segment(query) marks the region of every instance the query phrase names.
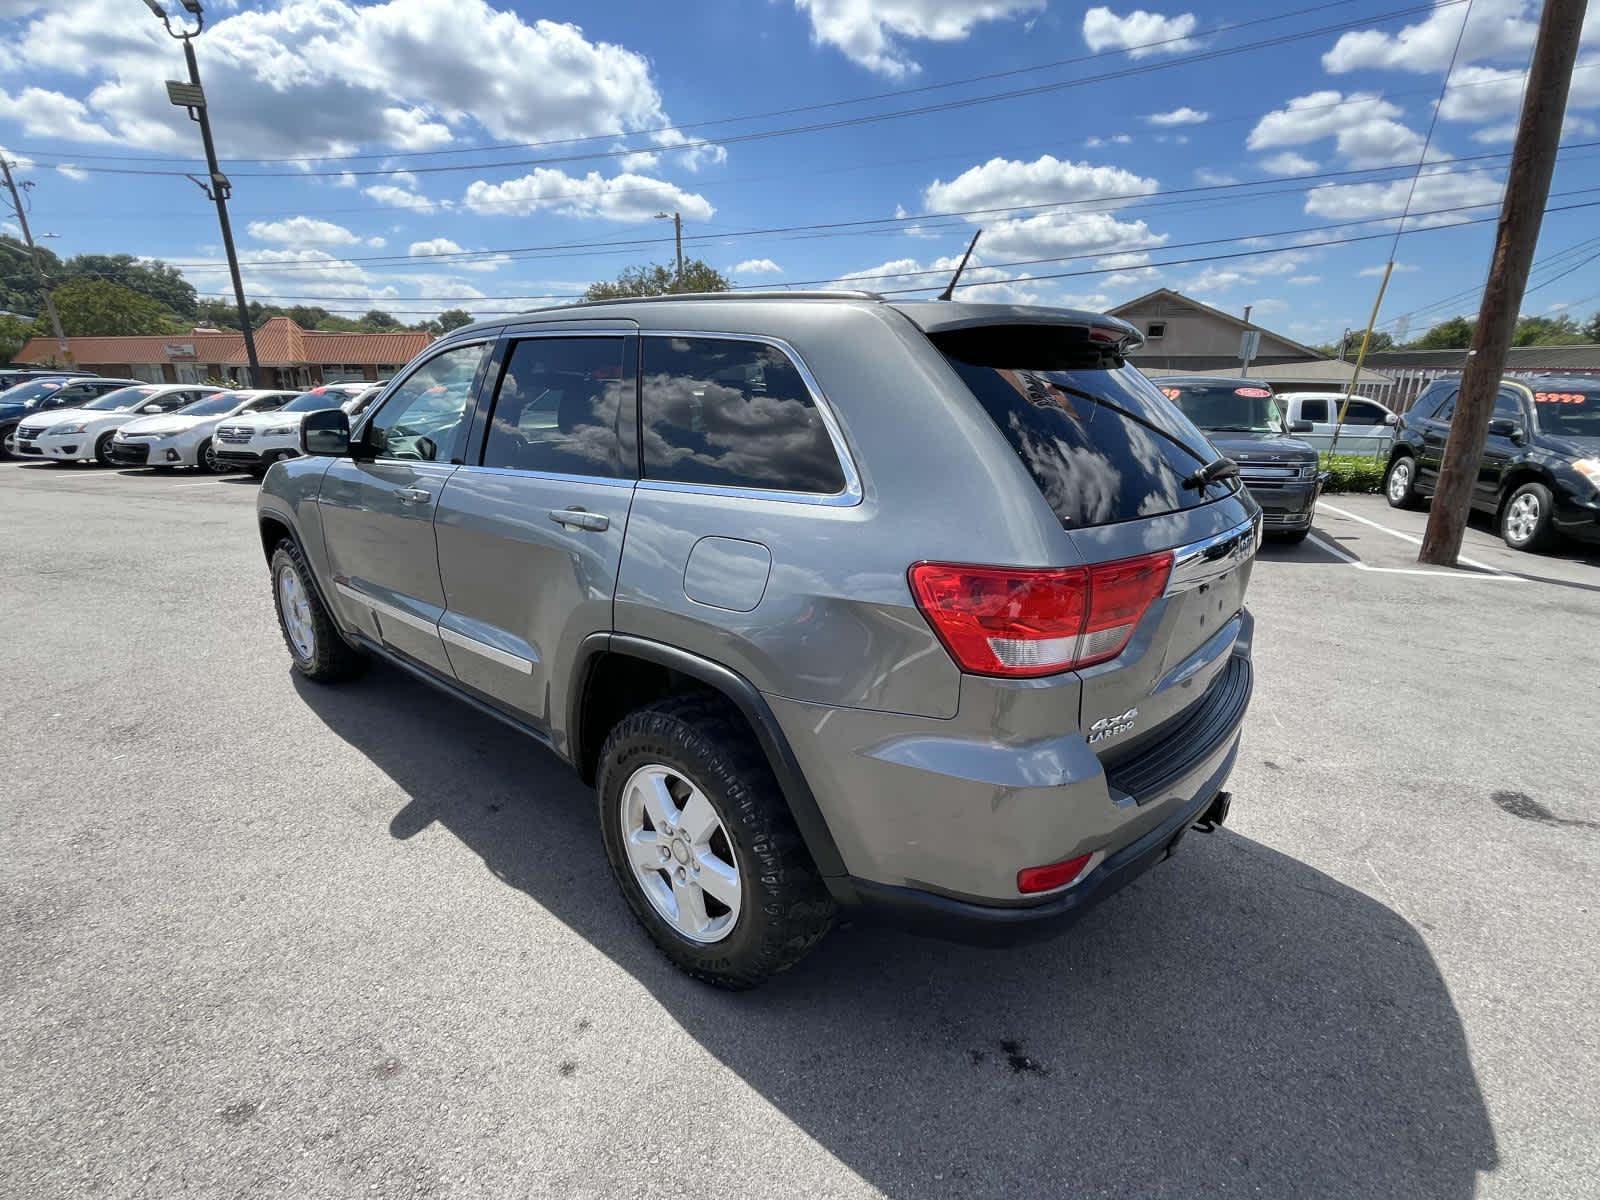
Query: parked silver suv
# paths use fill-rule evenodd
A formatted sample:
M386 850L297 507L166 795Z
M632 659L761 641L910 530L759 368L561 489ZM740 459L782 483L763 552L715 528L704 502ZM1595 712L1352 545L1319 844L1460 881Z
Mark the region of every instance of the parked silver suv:
M1210 443L1123 357L1141 335L1118 319L1067 310L946 302L889 303L864 292L637 299L547 310L454 331L409 365L355 424L338 408L306 416L301 456L272 466L259 499L260 531L285 640L300 674L332 682L378 656L540 739L597 786L605 850L628 903L664 953L698 979L745 988L800 959L840 915L885 917L930 933L992 939L1060 925L1169 854L1186 830L1220 823L1251 684L1251 619L1242 602L1260 535L1259 512Z

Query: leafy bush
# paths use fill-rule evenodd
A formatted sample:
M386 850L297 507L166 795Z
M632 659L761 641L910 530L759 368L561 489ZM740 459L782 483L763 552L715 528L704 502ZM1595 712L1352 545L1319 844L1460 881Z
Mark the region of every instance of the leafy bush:
M1324 486L1324 493L1380 493L1387 464L1386 460L1366 456L1328 455L1324 453L1321 457L1321 468L1330 474Z

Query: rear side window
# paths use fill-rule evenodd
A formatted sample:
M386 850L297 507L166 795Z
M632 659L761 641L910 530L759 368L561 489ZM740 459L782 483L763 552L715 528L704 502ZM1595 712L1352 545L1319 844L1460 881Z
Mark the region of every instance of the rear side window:
M1218 455L1197 428L1140 372L1126 365L1105 365L1104 349L1087 344L1083 330L1041 327L987 327L937 335L932 338L1011 446L1056 515L1067 528L1096 526L1189 509L1232 493L1237 485L1224 479L1202 489L1184 486L1184 480Z
M637 472L633 433L634 379L625 364L625 340L620 337L529 338L513 345L498 389L483 456L484 467L632 479Z
M1326 422L1330 421L1328 401L1324 399L1312 400L1308 399L1301 402L1300 419L1313 422Z
M841 493L847 484L824 419L798 368L781 349L767 344L723 338L658 336L643 339L642 416L645 476L657 480L825 495Z

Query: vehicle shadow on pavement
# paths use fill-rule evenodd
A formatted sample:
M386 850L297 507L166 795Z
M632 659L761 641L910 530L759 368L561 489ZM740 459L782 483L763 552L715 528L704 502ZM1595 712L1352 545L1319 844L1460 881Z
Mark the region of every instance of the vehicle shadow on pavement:
M593 793L543 748L385 666L353 685L329 690L295 680L300 695L330 729L374 762L411 798L389 824L391 836L406 840L437 822L473 851L499 880L527 896L637 979L692 1037L841 1162L888 1196L1153 1195L1301 1195L1467 1198L1498 1161L1495 1140L1452 998L1421 936L1397 912L1317 871L1233 832L1187 837L1182 852L1090 914L1065 937L1027 947L994 951L933 942L874 928L839 928L794 970L752 993L724 994L682 977L650 944L615 889L600 846Z

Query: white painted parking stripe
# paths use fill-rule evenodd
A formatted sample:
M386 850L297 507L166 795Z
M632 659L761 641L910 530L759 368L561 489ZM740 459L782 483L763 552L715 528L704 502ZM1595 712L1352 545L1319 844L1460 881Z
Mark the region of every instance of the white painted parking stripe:
M1326 510L1368 526L1417 546L1422 545L1422 539L1414 535L1390 528L1370 519L1321 501L1320 506ZM1503 577L1525 582L1518 577L1486 564L1458 554L1458 561L1471 567ZM1452 574L1449 572L1425 572L1433 574Z
M1364 562L1318 531L1313 531L1310 537L1315 544L1356 569L1368 572L1416 576L1427 576L1459 580L1501 581L1522 583L1527 581L1519 577L1491 570L1481 573L1435 570L1420 568L1398 568L1373 566Z

